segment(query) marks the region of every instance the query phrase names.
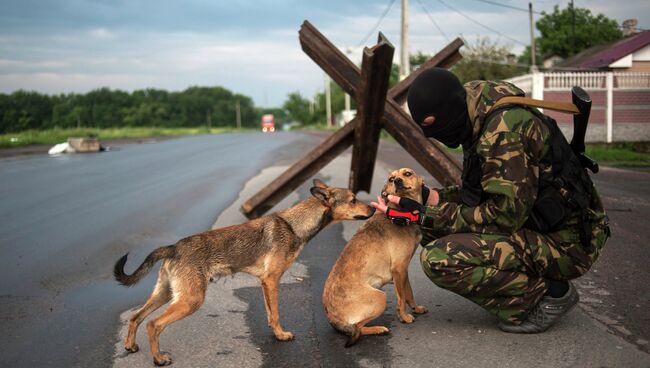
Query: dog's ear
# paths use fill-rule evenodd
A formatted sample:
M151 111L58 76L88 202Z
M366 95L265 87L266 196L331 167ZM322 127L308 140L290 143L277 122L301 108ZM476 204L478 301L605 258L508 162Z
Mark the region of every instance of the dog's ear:
M318 179L314 179L313 182L314 187L323 188L328 188L328 187L325 183Z
M326 188L322 188L317 186L310 188L310 191L313 196L318 199L324 204L328 206L329 206L330 193L329 192Z

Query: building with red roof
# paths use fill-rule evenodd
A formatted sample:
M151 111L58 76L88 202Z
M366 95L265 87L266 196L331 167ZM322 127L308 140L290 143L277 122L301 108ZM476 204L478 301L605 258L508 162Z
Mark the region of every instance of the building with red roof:
M596 46L586 49L575 55L565 60L555 63L550 70L575 71L614 71L637 72L650 72L650 29L613 42Z

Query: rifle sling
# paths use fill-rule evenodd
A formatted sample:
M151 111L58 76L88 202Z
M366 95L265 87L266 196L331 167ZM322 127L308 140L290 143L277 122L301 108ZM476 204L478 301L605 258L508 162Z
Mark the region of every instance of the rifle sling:
M528 106L542 108L572 114L579 114L580 112L575 104L566 102L548 101L534 99L526 97L516 96L506 96L499 99L490 109L487 114L499 106L509 104L523 105Z

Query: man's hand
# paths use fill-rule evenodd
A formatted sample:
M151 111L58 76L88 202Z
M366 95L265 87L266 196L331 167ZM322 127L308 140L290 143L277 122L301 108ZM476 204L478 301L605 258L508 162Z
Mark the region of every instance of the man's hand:
M387 198L390 203L396 204L401 208L398 210L388 208L387 204L381 196L377 196L377 202L371 202L371 206L372 206L382 212L386 213L388 218L394 223L400 225L408 225L411 223L419 223L421 218L420 214L425 211L426 207L416 201L409 198L402 198L398 196L388 195Z
M381 212L384 213L387 211L387 204L381 196L377 196L377 202L371 202L370 205L371 206L375 208ZM390 198L391 196L392 195L387 196Z

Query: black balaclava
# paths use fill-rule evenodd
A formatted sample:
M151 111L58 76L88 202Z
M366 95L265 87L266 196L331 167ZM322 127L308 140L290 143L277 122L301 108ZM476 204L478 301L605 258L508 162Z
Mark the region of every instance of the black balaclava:
M422 72L413 82L409 90L407 100L409 109L414 120L422 129L425 136L434 138L446 145L453 148L457 147L471 136L472 129L468 116L466 100L466 91L456 76L448 70L441 68L432 68ZM424 119L429 116L434 116L435 120L433 124L426 126L422 126Z

